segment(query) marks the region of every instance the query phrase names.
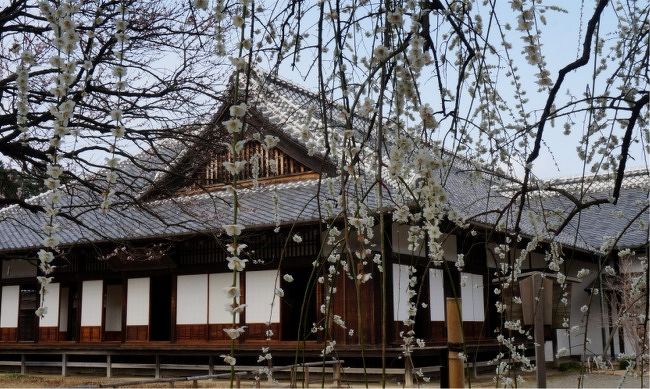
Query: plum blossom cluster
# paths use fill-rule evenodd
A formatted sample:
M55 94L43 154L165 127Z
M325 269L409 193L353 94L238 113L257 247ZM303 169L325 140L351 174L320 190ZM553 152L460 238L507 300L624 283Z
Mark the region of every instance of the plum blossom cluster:
M556 242L551 242L550 249L545 256L545 260L548 264L548 269L555 273L555 280L559 285L562 294L559 300L559 303L567 307L569 303L568 296L568 286L566 280L566 276L562 271L562 265L564 261L562 254L561 246ZM562 317L562 327L568 330L571 325L569 317ZM584 269L579 272L584 274L579 274L579 278L586 275L590 271Z
M129 38L127 31L128 22L126 17L127 11L125 5L121 2L118 6L119 13L115 20L115 29L114 38L118 44L114 47L113 54L119 63L112 68L112 74L116 79L115 84L118 105L110 112L111 119L115 122L112 132L113 140L109 150L111 154L106 160L106 176L107 186L102 195L101 209L106 212L110 207L114 191L113 187L117 181L117 174L116 169L118 165L118 161L115 154L117 143L125 134L126 130L123 119L123 112L119 105L121 97L121 93L126 89L126 83L125 78L127 70L124 65L125 47L128 42Z
M234 201L233 208L233 223L222 225L222 229L231 241L227 245L227 268L232 271L233 279L231 286L225 289L226 297L232 302L225 308L232 316L232 327L223 330L233 342L245 332L245 326L240 327L236 326L238 314L244 311L246 305L240 304L240 290L237 284L238 274L244 271L248 260L243 257L248 246L240 242L239 238L246 227L238 222L239 201L237 189L237 178L247 161L241 161L236 159L242 150L245 143L240 137L244 126L242 121L248 108L244 102L230 107L231 118L222 124L231 135L231 142L228 146L232 160L223 162L223 166L232 177L232 186L228 189L233 196ZM222 356L225 363L233 367L236 363L234 356L234 347L231 347L231 354Z
M34 55L29 51L22 51L20 61L16 71L17 103L16 101L17 113L17 125L19 130L24 134L28 131L27 127L29 108L29 69L34 63Z
M58 7L53 8L48 1L41 1L39 5L40 12L48 22L54 34L53 40L59 53L64 56L56 55L51 57L49 62L56 70L56 76L52 81L54 85L50 91L56 98L58 102L53 104L49 108L49 112L52 117L53 132L49 142L51 146L44 184L49 190L46 196L46 202L45 209L46 219L43 230L44 235L43 242L44 249L39 251L39 268L43 274L38 279L40 286L40 305L36 312L39 317L45 315L47 310L43 305L47 286L52 280L51 275L55 268L52 264L60 241L57 233L61 227L56 222L56 217L60 211L60 202L62 194L60 178L64 171L60 163L58 151L64 136L70 133L68 125L73 115L75 102L70 96L70 86L74 80L76 69L76 61L72 55L79 38L73 18L74 13L78 10L76 5L69 1L61 3Z
M338 276L344 274L351 279L355 279L351 273L346 273L346 269L350 270L346 259L341 255L345 242L345 238L340 229L333 225L328 225L327 232L326 246L329 252L325 259L322 263L317 259L312 263L314 267L318 267L322 265L324 275L318 277L317 282L323 286L324 295L322 303L319 308L322 318L318 323L312 322L311 333L315 334L320 332L324 333L324 337L327 341L325 346L321 351L322 356L330 355L334 350L336 346L336 341L331 341L327 340L332 334L331 326L325 323L331 323L343 330L347 329L346 323L343 317L333 312L333 301L334 297L337 292L336 284ZM349 328L348 335L354 336L354 330Z
M497 337L497 342L507 350L507 353L499 352L492 362L497 365L496 374L493 378L495 381L500 382L506 387L514 387L515 380L519 383L523 382L523 378L520 374L516 374L514 381L511 375L512 372L530 372L535 370L534 366L526 355L526 346L524 342L518 341L515 336L507 337L500 333ZM532 337L529 333L521 328L519 322L507 322L510 331L513 331L523 335L530 341Z
M414 266L408 266L408 279L409 279L407 291L407 318L403 322L404 328L399 334L402 339L402 343L400 346L404 357L410 360L414 347L425 348L425 341L415 337L415 319L417 312L417 305L415 299L417 295L416 288L418 282L416 274L417 270Z
M524 381L519 372L533 371L534 367L526 354L527 345L533 338L529 331L523 328L520 320L514 320L506 313L511 310L512 304L522 304L521 297L514 293L526 259L539 245L539 237L533 237L523 249L517 254L514 242L520 242L521 237L506 237L505 243L496 245L493 250L495 261L497 266L494 276L502 281L500 285L492 291L497 298L495 305L496 311L504 317L503 330L499 331L496 339L502 349L493 361L497 365L495 381L507 387L512 387ZM550 267L559 269L559 265L564 261L559 256L561 252L558 244L551 249L553 255L547 254L546 259Z

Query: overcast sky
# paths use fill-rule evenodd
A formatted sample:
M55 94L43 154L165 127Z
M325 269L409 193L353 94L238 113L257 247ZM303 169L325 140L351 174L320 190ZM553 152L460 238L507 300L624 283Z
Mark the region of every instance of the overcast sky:
M554 3L566 9L567 13L555 12L546 12L547 25L542 27L543 52L553 81L561 68L577 58L582 49L582 43L587 23L593 13L594 1L563 1ZM547 124L544 136L544 145L539 157L534 165L533 172L540 178L548 179L557 177L580 176L583 172L583 162L577 157L576 148L583 133L587 117L584 113L572 117L576 123L572 129L572 134L568 136L563 134L563 122L558 121L554 128ZM519 53L521 40L519 33L513 29L509 41L514 45L511 55L515 55L520 72L529 93L530 102L526 106L536 119L544 107L548 93L535 93L536 85L534 84L536 69L527 64ZM580 97L591 80L591 70L594 62L580 69L579 73L573 72L566 77L556 101L558 106L568 98L567 91L571 91L572 95ZM317 91L317 72L313 71L303 80L299 73L291 70L290 61L286 61L280 69L280 75ZM605 47L607 52L617 27L613 9L611 5L605 11L600 29L600 36L606 40ZM636 143L631 146L631 159L627 163L628 169L647 168L647 163L640 144ZM517 26L509 2L498 2L498 15L502 23L508 22L512 25ZM596 83L596 93L602 91L605 80L601 77ZM308 26L316 22L307 16L302 26ZM309 61L304 61L300 67L300 73L305 74L304 68ZM507 91L510 81L501 75ZM506 91L502 97L513 99L512 94ZM483 18L484 27L487 24L488 16L486 12ZM520 173L524 170L520 165L515 172ZM590 165L585 170L586 174L590 174ZM618 134L622 134L622 130L617 127ZM496 29L492 34L497 37ZM545 1L545 5L554 4ZM583 2L585 9L580 9Z

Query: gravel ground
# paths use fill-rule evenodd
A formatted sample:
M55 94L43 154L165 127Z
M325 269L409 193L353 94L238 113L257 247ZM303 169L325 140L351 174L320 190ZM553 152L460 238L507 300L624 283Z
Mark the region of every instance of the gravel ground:
M101 384L127 382L133 380L140 380L143 378L119 378L107 379L103 377L80 376L62 377L54 375L35 375L1 374L0 379L0 387L68 387L96 385ZM586 374L584 388L618 388L624 376L624 371L600 371ZM577 388L579 374L574 372L560 372L556 370L549 370L547 378L547 388ZM472 387L481 388L495 387L490 375L483 375L472 381ZM627 388L641 388L641 377L627 376L622 387ZM225 387L229 386L229 381L199 381L199 387ZM525 375L526 382L519 387L526 388L536 388L535 375ZM434 388L439 387L439 383L433 380L422 387ZM191 382L180 382L175 384L175 387L191 387ZM248 380L242 380L242 387L253 387L253 382ZM168 384L159 384L157 385L149 385L146 387L168 387ZM644 381L643 388L648 388L649 376ZM365 387L362 383L344 387ZM320 387L320 382L309 385L314 388ZM288 387L288 382L281 382L281 387ZM376 382L369 387L380 387ZM262 387L269 387L263 380Z
M625 377L622 388L641 388L641 378L638 376L630 376L624 377L624 373L621 369L616 371L603 371L588 373L585 376L584 388L618 388ZM561 372L554 370L550 370L547 375L547 388L578 388L579 373L575 372ZM480 376L477 381L472 383L472 387L476 387L485 388L494 386L491 378L486 376ZM536 383L535 374L525 376L525 382L519 387L526 388L536 388ZM645 377L643 384L643 388L648 388L648 383L650 377Z

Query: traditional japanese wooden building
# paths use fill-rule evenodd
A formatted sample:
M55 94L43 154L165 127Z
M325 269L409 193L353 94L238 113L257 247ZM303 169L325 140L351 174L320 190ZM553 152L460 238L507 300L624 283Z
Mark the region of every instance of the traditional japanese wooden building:
M229 159L220 125L227 117L226 105L216 113L211 127L190 130L197 142L165 142L121 165L114 204L106 214L99 210L100 198L70 183L63 200L63 210L77 220L59 219L62 255L55 260L56 272L45 297L46 315L39 320L34 311L38 305L37 264L36 251L41 247L43 216L14 206L0 210L0 259L2 263L0 309L0 352L5 353L88 351L114 353L220 354L230 345L223 329L231 326L232 317L223 308L228 303L222 289L232 282L232 273L226 268L226 239L220 227L232 221L232 194L226 189L230 179L221 162ZM238 280L247 309L237 319L248 329L238 341L238 354L254 359L263 345L270 345L275 356L293 355L296 347L317 358L324 346L320 335L311 333L312 324L324 325L319 308L325 296L317 277L328 269L312 263L326 254L323 220L332 221L324 209L336 209L339 184L335 160L320 153L323 140L318 127L319 100L315 94L290 82L260 72L250 89L248 131L253 134L278 136L280 143L270 151L261 147L261 142L250 141L242 152L247 159L257 153L261 160L259 171L245 170L240 180L240 223L247 227L241 239L250 246L250 262ZM450 206L467 216L483 214L463 229L448 220L443 226L444 257L450 266L428 267L424 243L414 251L408 248L408 225L392 222L390 185L386 184L384 209L378 210L377 194L371 190L365 200L367 210L387 212L384 231L376 227L371 249L378 253L378 238L382 233L389 243L387 250L391 265L386 268L389 328L387 347L389 357L396 362L400 355L402 321L407 319L408 266L416 266L420 296L415 332L427 345L416 350L416 358L437 356L437 347L446 345L445 297L461 296L465 341L472 351L487 350L482 358L493 358L496 343L494 339L501 326L501 318L494 308L494 270L499 262L493 247L504 242L504 235L494 231L485 212L508 202L507 184L493 176L473 173L470 164L462 160L446 170L444 185ZM621 236L618 248L631 248L641 256L647 255L648 226L627 225L647 203L648 171L629 174L617 204L606 204L583 211L579 226L574 220L556 240L563 244L568 276L575 276L579 268L592 268L592 275L571 286L570 318L577 323L597 269L603 236ZM354 281L340 276L332 311L345 319L348 331L332 325L338 355L352 357L360 355L359 333L363 333L366 357L379 357L381 348L381 277L375 265L366 267L373 277L357 291ZM553 195L539 195L539 202L527 204L527 214L566 215L574 204ZM565 330L549 325L549 355L552 339L557 347L569 346L573 355L581 355L584 331L567 336ZM523 264L526 270L546 270L545 243ZM589 353L600 354L603 348L600 324L589 328ZM593 178L593 194L608 192L609 179ZM526 218L522 227L529 236L536 235L536 225ZM278 268L294 277L292 284L278 277ZM616 336L614 353L625 349L623 338ZM454 265L459 254L463 254L465 265L460 272ZM274 290L281 285L286 294L273 302ZM578 179L554 183L570 189ZM594 316L602 315L599 304L594 304ZM269 168L268 160L277 160L277 168ZM291 237L297 233L303 239L299 244ZM266 340L269 327L274 333L271 341ZM44 201L47 193L29 201ZM336 136L337 126L329 129Z

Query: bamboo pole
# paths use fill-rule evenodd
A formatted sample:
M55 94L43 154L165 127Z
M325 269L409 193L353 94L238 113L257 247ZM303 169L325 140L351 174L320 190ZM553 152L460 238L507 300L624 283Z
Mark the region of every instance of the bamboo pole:
M338 361L334 364L333 371L333 376L334 386L337 388L341 387L341 363L342 362Z
M534 303L536 307L535 313L534 326L535 355L536 361L536 371L537 387L542 388L546 388L545 346L544 333L544 316L545 294L541 290L544 281L539 273L538 274L533 275L533 296L538 296L538 300Z
M303 369L303 387L305 388L309 388L310 380L310 375L309 366L305 366Z
M464 343L463 336L461 316L461 303L460 299L452 298L446 298L446 305L447 331L447 341L449 349L448 354L448 383L450 388L464 388L464 364L459 355L459 351Z

